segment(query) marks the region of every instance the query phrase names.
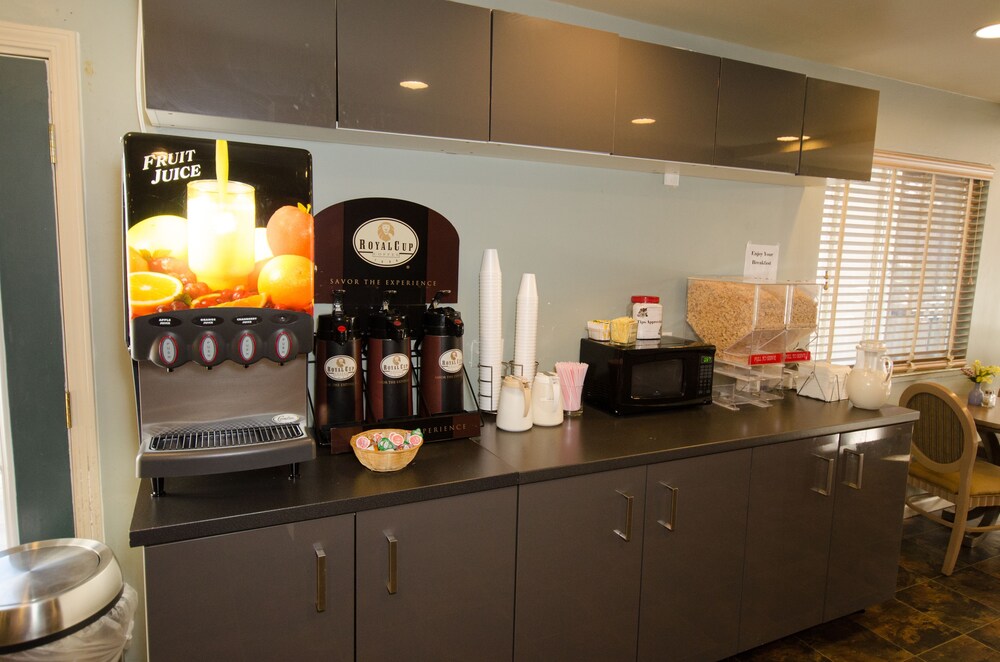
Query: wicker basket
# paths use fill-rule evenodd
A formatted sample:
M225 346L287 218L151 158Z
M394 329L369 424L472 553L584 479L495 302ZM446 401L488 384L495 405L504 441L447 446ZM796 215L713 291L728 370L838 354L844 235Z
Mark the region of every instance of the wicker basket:
M412 431L401 429L373 429L351 436L350 444L357 458L364 466L373 471L380 472L390 472L399 470L407 466L413 459L423 444L408 449L396 451L380 451L374 448L368 449L361 449L356 446L357 437L364 436L371 438L376 435L396 433L407 435Z

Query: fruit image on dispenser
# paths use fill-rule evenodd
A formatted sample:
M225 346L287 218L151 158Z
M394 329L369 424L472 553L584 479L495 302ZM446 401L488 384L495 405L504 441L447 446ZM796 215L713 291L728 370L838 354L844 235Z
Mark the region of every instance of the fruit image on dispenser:
M217 140L215 144L216 179L199 179L180 183L183 194L173 208L186 214L154 214L135 223L126 229L126 283L130 318L185 309L223 307L271 308L311 313L313 308L314 240L314 222L308 203L283 204L272 210L264 227L256 227L261 205L259 186L229 179L229 148L227 140Z

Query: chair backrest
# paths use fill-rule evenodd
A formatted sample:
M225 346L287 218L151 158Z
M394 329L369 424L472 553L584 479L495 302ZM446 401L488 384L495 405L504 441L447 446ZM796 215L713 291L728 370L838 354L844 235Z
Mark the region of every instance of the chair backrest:
M942 385L931 382L919 382L911 385L903 392L899 402L900 406L920 411L920 416L914 427L912 438L912 450L917 460L935 471L946 473L957 471L970 471L975 460L977 436L974 419L960 399L951 391Z

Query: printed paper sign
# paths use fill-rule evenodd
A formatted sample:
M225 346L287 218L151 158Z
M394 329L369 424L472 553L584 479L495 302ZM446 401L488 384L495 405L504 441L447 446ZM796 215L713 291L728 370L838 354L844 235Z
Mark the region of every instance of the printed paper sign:
M779 250L779 245L761 245L748 242L746 251L744 271L744 279L750 281L771 283L776 282Z

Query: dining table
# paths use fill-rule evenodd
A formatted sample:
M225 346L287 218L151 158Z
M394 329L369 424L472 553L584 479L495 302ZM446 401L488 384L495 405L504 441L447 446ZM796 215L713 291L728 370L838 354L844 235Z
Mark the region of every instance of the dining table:
M985 459L994 464L1000 465L1000 421L1000 407L987 407L968 405L968 409L974 420L981 442L981 452ZM992 506L972 510L969 518L981 515L979 525L986 526L994 524L1000 516L1000 507ZM972 533L966 535L963 545L973 547L982 537L983 533Z

